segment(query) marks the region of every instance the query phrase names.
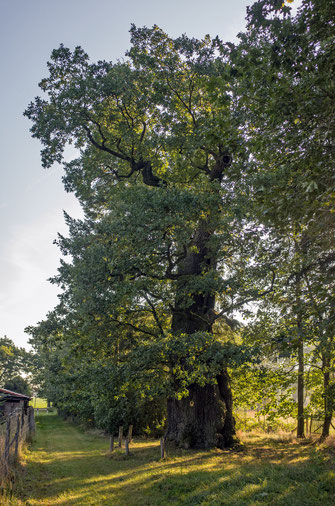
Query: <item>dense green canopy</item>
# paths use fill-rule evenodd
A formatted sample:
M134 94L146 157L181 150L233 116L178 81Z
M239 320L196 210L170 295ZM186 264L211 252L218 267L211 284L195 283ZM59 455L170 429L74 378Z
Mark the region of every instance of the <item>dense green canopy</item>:
M70 236L57 239L62 253L69 256L51 282L61 285L60 305L39 326L30 329L33 343L48 364L46 389L64 410L91 419L111 430L120 423L133 423L136 416L143 428L148 422L147 411L152 409L154 425L159 426L164 413L163 399L168 399L168 437L178 443L197 447L230 446L235 442L229 371L238 397L242 399L245 386L234 381L246 374L259 378L259 364L264 359L271 379L276 373L273 357L285 354L292 360L299 358L298 399L303 389L304 342L312 346L324 375L325 399L329 399L331 370L333 362L333 240L328 231L333 230L334 88L334 25L328 3L304 0L296 18L291 18L289 6L279 2L260 0L248 10L248 28L236 45L213 39L170 38L159 28L131 28L131 47L124 61L91 63L80 46L72 52L62 45L52 53L48 77L39 83L45 97L32 101L25 114L33 121L32 134L41 141L43 167L63 162L65 189L75 193L85 210L85 220L74 220L66 215ZM259 306L259 318L242 333L236 333L236 317L249 316ZM64 149L73 143L79 153L75 160L64 162ZM290 390L284 363L278 378L283 377L281 391ZM303 406L298 401L298 418L303 421ZM326 402L325 413L330 413L332 402Z

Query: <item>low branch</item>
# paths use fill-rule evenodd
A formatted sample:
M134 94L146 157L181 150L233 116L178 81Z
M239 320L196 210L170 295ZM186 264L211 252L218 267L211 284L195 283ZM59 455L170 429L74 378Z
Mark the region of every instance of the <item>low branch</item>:
M127 326L139 332L152 336L156 338L158 337L157 334L155 334L151 332L140 328L130 323L126 322L121 322L118 320L114 318L110 317L111 320L121 326Z

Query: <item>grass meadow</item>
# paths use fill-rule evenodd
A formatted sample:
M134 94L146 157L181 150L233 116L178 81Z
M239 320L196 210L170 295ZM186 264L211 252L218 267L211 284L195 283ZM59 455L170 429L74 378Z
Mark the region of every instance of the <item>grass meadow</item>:
M37 431L35 440L22 457L10 498L4 499L2 504L21 505L107 505L111 506L138 505L270 505L300 506L335 505L335 449L331 444L320 447L311 441L298 442L287 435L241 434L243 445L239 452L214 450L203 451L168 449L167 459L160 460L159 441L135 439L130 448L130 455L126 456L123 449L117 449L112 454L108 451L109 439L96 432L86 432L52 414L42 414L37 417Z
M47 401L44 399L39 398L35 397L33 397L29 403L29 405L35 407L33 408L43 409L47 408Z

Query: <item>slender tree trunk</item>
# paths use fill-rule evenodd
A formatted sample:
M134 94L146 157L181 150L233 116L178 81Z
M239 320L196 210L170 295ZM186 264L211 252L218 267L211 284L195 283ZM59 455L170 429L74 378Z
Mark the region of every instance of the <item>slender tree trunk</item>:
M304 343L302 329L302 318L300 306L301 302L301 281L300 276L297 275L296 280L296 294L297 316L298 347L298 369L297 392L298 409L297 422L297 438L305 438L304 428L305 424L304 423Z
M297 386L298 402L298 414L297 435L298 438L305 438L304 429L304 345L303 338L304 337L300 336L298 346L298 382Z
M230 379L227 371L223 370L221 374L217 378L218 385L221 397L225 405L225 411L224 424L222 429L219 434L220 434L218 442L219 447L231 447L235 445L237 441L236 436L235 424L235 420L233 416L233 401L232 394L230 386Z
M166 438L184 447L205 449L217 446L221 448L230 447L236 444L235 431L235 422L232 412L233 403L228 374L224 368L217 378L217 383L200 386L194 383L188 387L189 395L181 400L170 398L167 406L168 422ZM197 254L190 250L180 268L179 272L185 275L185 279L178 284L172 321L172 332L177 335L182 333L191 334L201 331L212 332L212 318L216 296L210 293L196 293L186 296L187 291L187 276L200 274L205 270L215 268L215 260L207 247L210 234L202 224L196 233L193 244L197 249Z
M332 404L329 393L330 379L330 358L325 354L323 354L322 363L323 374L324 396L324 419L322 428L322 432L320 438L320 442L324 441L329 435L332 418L333 413Z

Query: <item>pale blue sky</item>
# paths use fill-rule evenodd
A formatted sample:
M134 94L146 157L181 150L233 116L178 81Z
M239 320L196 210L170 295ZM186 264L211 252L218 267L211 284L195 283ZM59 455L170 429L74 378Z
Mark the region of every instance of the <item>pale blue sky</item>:
M57 302L57 289L46 281L56 272L60 255L58 249L52 243L58 232L66 233L62 212L63 208L73 216L80 216L80 209L74 198L64 192L61 181L62 169L57 166L48 170L42 169L39 156L40 146L38 141L30 137L30 122L21 115L29 102L39 93L38 82L47 75L46 64L53 49L62 43L71 48L80 44L93 60L103 59L112 60L122 57L129 46L129 30L131 23L141 26L160 25L170 36L177 36L183 33L200 38L208 33L213 36L219 35L224 40L233 40L236 34L244 28L246 5L250 5L251 0L155 0L128 1L104 0L0 0L0 25L1 69L0 92L2 117L0 123L0 162L1 172L0 205L1 238L0 249L0 336L5 334L21 346L26 344L28 337L24 333L24 328L40 321Z

